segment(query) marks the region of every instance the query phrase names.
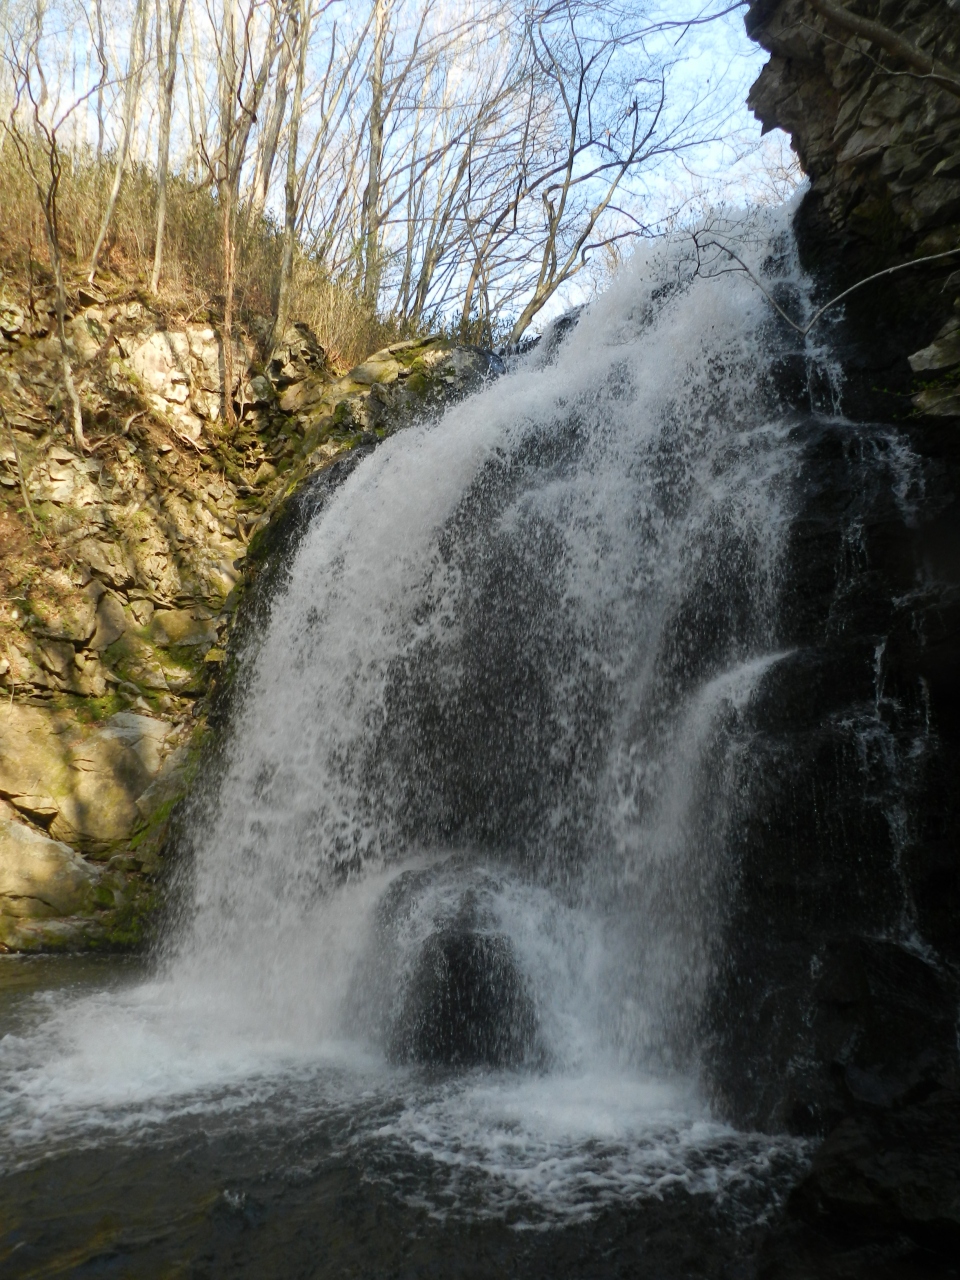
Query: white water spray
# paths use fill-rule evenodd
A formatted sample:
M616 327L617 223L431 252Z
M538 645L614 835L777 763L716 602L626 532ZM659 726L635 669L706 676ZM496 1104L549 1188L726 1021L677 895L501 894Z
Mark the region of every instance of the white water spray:
M197 821L185 919L157 978L110 1000L64 1003L19 1041L0 1045L0 1065L18 1102L17 1139L90 1119L123 1127L182 1110L262 1105L296 1079L301 1105L360 1107L372 1087L399 1099L397 1115L368 1139L403 1143L451 1171L465 1159L525 1196L582 1206L590 1143L604 1195L633 1194L690 1169L689 1150L729 1136L696 1099L698 1018L717 955L726 897L736 877L724 850L746 716L756 686L776 659L777 567L790 515L793 450L768 370L779 339L769 304L745 276L697 279L681 241L642 253L553 355L534 357L440 418L395 435L353 471L306 532L264 632L247 656L221 771ZM508 1071L424 1084L413 1065L387 1066L425 945L461 929L508 968L536 1047ZM800 288L784 212L773 217L751 267L772 288ZM301 1082L321 1067L335 1073L311 1093ZM540 1183L530 1170L556 1157L555 1176Z

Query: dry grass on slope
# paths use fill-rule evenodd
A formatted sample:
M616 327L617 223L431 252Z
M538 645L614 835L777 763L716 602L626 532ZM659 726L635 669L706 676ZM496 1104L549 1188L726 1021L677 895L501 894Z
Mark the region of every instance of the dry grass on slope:
M216 324L222 307L222 264L219 208L210 188L175 177L169 181L164 259L159 296L148 297L155 243L157 185L151 170L136 165L126 173L97 280L110 296L142 296L172 320L202 318ZM369 353L413 334L370 312L349 277L333 279L315 262L301 255L295 264L292 318L309 323L334 365L346 371ZM49 260L42 212L34 189L12 144L0 135L0 191L4 192L0 222L0 277L19 292L48 287ZM59 197L59 219L65 267L74 291L84 278L114 173L110 161L65 155ZM272 314L278 285L282 245L279 231L271 216L244 211L238 226L237 279L237 311L241 320Z

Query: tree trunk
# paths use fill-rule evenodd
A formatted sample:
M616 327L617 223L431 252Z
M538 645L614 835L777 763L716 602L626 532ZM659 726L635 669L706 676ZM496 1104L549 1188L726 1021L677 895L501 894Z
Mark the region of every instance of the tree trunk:
M390 0L375 0L374 52L371 79L371 102L368 120L369 146L368 177L363 210L364 234L364 271L363 292L364 300L372 312L376 309L379 293L381 271L380 254L380 225L379 221L380 187L383 156L383 137L384 69Z
M44 208L45 222L52 265L54 269L57 327L63 381L71 409L72 430L76 447L83 452L87 449L83 428L81 404L74 380L65 331L67 300L55 208L56 190L48 198ZM59 173L53 181L59 186Z
M186 0L179 0L179 5L175 8L175 0L171 0L169 8L170 26L165 72L162 87L160 127L158 150L158 194L155 250L151 281L151 292L157 294L162 267L166 215L170 141L173 99L176 80L179 35L185 8Z
M300 0L298 61L290 121L285 186L285 214L283 252L274 331L274 341L281 340L289 319L292 290L293 264L296 234L297 206L297 155L309 33L312 16L312 0Z
M248 67L252 69L253 24L257 8L255 0L250 0L242 15L240 37L238 41L236 0L227 0L224 7L222 32L217 33L218 51L219 145L212 157L203 148L202 157L215 188L221 212L224 297L223 330L224 381L223 394L224 418L235 435L237 420L232 400L235 377L233 341L233 322L237 249L237 218L240 201L240 185L248 141L263 97L276 50L274 42L280 10L275 4L270 7L270 25L264 33L264 52L256 76L249 81L245 97L244 90Z
M266 125L261 131L251 188L250 209L253 216L262 215L266 202L287 102L290 67L295 47L297 29L302 22L302 4L297 4L298 14L293 13L293 5L289 15L277 72L274 100L268 114Z
M2 404L0 404L0 417L7 429L13 450L17 476L23 502L35 532L40 534L40 528L31 503L21 457L17 441L11 425L8 420Z
M92 283L95 277L100 253L107 236L118 198L126 165L135 114L138 103L143 64L146 27L146 0L137 0L131 36L129 65L127 71L127 82L122 120L122 140L113 183L92 255L88 272L88 282Z
M226 182L221 193L223 238L223 260L225 295L222 336L224 364L224 417L232 432L236 430L237 420L232 399L234 382L233 319L236 252L233 231L233 209L235 197L232 183Z
M98 133L95 157L96 164L99 168L103 153L105 124L103 93L107 67L107 62L105 50L105 33L101 0L94 0L93 6L96 16L97 31L94 41L94 45L101 71L101 77L97 88L96 105Z
M221 214L224 303L222 333L224 378L223 391L223 414L228 427L235 433L237 422L232 399L234 375L233 347L234 270L235 266L234 225L235 192L239 182L239 175L235 178L234 171L238 163L236 152L238 131L235 114L241 90L243 71L237 49L236 12L235 0L226 0L224 8L224 45L218 86L220 99L220 171L216 185Z

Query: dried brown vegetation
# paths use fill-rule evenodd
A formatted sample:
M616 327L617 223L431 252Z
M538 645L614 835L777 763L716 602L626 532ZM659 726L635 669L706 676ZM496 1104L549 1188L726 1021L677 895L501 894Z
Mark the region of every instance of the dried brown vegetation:
M172 320L203 317L217 323L223 308L221 217L210 188L172 176L168 187L163 271L157 295L149 302ZM310 258L295 255L290 315L309 324L335 364L348 369L372 351L413 334L409 327L376 315L348 279L333 280ZM132 166L125 175L98 268L97 283L110 297L147 297L154 258L158 189L155 175L144 166ZM0 220L0 279L19 294L45 293L50 281L50 263L41 209L14 146L0 137L0 188L3 192L3 216ZM64 268L74 295L82 287L112 175L109 162L65 156L59 201ZM236 284L237 312L241 322L274 313L283 250L281 231L268 215L243 207L237 223Z

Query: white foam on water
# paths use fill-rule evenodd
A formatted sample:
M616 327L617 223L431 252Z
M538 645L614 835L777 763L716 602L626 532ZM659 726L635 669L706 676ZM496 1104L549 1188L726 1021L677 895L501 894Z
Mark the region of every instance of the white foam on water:
M466 1077L413 1100L398 1116L356 1142L396 1143L425 1160L433 1175L428 1196L421 1185L408 1189L409 1202L426 1206L434 1216L507 1217L519 1228L587 1220L607 1206L648 1197L659 1197L676 1188L720 1198L773 1178L777 1164L795 1167L804 1157L804 1145L788 1138L743 1134L713 1120L691 1082L625 1075L621 1070L581 1075Z

